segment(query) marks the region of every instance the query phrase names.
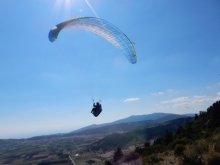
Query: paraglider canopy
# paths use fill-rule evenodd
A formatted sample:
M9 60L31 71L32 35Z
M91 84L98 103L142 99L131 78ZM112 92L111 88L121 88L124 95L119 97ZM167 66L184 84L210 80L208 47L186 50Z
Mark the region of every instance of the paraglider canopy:
M48 36L50 41L53 42L57 39L59 34L62 29L67 28L77 28L87 30L92 32L102 37L108 41L112 44L117 48L120 49L130 62L131 63L133 64L137 62L136 51L135 53L134 43L130 41L130 40L122 31L112 24L102 19L94 17L78 17L80 18L75 18L58 24L51 29Z

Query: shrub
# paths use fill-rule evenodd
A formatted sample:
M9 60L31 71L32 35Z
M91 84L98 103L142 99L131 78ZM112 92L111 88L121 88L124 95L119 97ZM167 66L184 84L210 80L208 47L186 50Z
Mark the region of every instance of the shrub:
M160 159L154 154L149 155L151 156L145 156L143 157L143 161L144 165L154 164L158 163L161 159Z
M214 139L213 137L215 144L215 150L216 152L220 152L220 128L217 128L215 132L214 133Z
M200 153L208 152L209 142L208 144L207 140L203 140L205 139L198 141L197 146L198 149Z
M171 143L170 143L168 147L171 149L174 149L177 144L180 144L185 145L190 143L192 141L189 139L177 139L175 140Z
M105 160L104 165L112 165L111 161L107 160Z
M86 162L86 163L91 164L95 163L95 161L93 160L89 160L87 161Z
M203 153L199 148L198 146L194 145L187 145L186 148L185 152L183 153L188 156L193 155L201 155Z
M195 155L197 156L193 155L195 156L190 155L192 156L187 156L183 154L184 155L180 158L182 158L181 161L182 161L181 165L203 165L202 161L201 160L200 156Z
M137 153L131 152L130 154L126 155L123 161L124 162L128 162L133 161L139 159L139 155Z
M183 155L184 150L185 152L186 147L185 146L181 144L177 144L174 149L174 154L175 156L179 156Z
M212 156L212 157L208 159L208 164L211 165L220 165L220 156L219 155L216 155Z
M220 134L220 127L219 127L217 128L216 128L213 134L213 135L217 135Z
M161 160L159 159L158 158L155 154L151 154L150 157L152 163L157 163Z

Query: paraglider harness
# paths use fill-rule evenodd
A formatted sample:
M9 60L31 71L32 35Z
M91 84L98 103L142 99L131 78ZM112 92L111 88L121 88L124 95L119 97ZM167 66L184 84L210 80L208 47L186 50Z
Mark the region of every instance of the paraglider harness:
M102 101L100 101L95 104L93 100L93 108L91 112L96 118L102 111L102 107L100 103Z

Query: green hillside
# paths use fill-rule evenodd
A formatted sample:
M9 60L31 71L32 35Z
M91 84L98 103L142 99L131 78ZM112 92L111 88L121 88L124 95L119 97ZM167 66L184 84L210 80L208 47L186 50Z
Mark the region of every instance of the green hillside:
M142 160L141 161L143 165L156 165L163 164L186 165L220 165L220 101L217 101L206 110L208 111L200 111L199 115L196 114L193 121L187 121L184 126L179 126L176 131L172 133L171 131L167 130L163 138L157 138L151 146L147 141L143 147L138 147L129 155L124 156L122 159L116 162L108 162L111 164L121 164L129 158L132 158L132 155L136 154L139 156L134 159ZM131 161L133 159L128 159Z

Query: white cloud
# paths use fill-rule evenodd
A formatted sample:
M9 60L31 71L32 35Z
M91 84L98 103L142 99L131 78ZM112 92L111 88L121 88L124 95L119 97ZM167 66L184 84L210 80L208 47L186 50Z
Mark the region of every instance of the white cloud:
M140 99L138 98L128 98L124 100L124 102L128 102L137 101Z

